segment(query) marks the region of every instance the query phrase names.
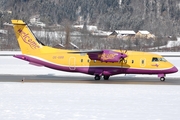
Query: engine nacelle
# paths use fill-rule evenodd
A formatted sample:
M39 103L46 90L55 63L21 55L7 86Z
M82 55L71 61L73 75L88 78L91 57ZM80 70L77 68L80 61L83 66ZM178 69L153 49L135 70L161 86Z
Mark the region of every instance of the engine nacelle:
M93 60L99 60L103 62L117 62L122 58L128 57L127 56L127 55L123 53L113 51L109 50L103 50L103 52L98 54L96 53L88 53L90 59Z

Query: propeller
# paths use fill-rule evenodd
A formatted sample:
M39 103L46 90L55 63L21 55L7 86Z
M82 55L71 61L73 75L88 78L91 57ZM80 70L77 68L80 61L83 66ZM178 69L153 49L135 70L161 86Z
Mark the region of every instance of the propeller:
M124 63L128 62L125 59L127 57L127 54L126 54L127 53L127 50L124 51L123 50L120 50L120 52L122 55L121 55L122 57L121 57L119 62L121 63L121 69L123 66ZM122 69L123 70L123 69ZM122 72L123 72L123 71Z
M120 62L123 61L125 62L125 58L127 57L127 53L126 55L127 50L124 51L120 50L121 55L120 60Z

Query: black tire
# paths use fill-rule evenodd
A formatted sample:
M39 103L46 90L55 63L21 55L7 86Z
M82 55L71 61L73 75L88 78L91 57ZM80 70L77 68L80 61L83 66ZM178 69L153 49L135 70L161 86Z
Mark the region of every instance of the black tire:
M96 80L100 80L101 78L101 76L97 75L93 78Z
M161 77L160 80L161 81L165 81L165 77Z
M106 74L103 78L105 79L103 80L109 80L109 77L111 76L106 76Z

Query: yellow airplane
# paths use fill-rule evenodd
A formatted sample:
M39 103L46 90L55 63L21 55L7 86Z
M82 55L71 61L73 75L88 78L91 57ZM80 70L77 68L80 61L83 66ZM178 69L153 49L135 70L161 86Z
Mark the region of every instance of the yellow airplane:
M36 39L36 38L26 23L21 20L12 20L13 27L22 53L21 55L14 55L14 57L27 61L31 64L39 66L44 66L53 69L70 72L78 72L93 75L95 80L100 80L103 75L104 80L108 80L110 76L121 74L157 74L161 81L165 81L165 75L168 74L177 72L179 70L175 66L166 60L161 55L145 52L131 51L127 51L123 52L119 50L110 50L106 49L102 50L77 51L61 49L54 48L43 45L40 41Z

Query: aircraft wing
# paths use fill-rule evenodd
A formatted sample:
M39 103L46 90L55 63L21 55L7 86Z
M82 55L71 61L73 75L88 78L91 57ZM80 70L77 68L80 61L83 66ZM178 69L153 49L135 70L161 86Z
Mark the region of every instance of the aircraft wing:
M73 54L74 52L74 54L87 53L102 53L104 51L102 50L87 50L83 51L80 51L68 52Z
M108 50L107 49L103 50L94 50L86 51L82 51L68 52L74 54L79 54L86 53L89 57L91 60L99 60L103 62L117 62L122 58L124 58L128 56L124 53L118 52L112 50Z
M161 55L164 57L180 57L180 55L168 54L170 55Z

